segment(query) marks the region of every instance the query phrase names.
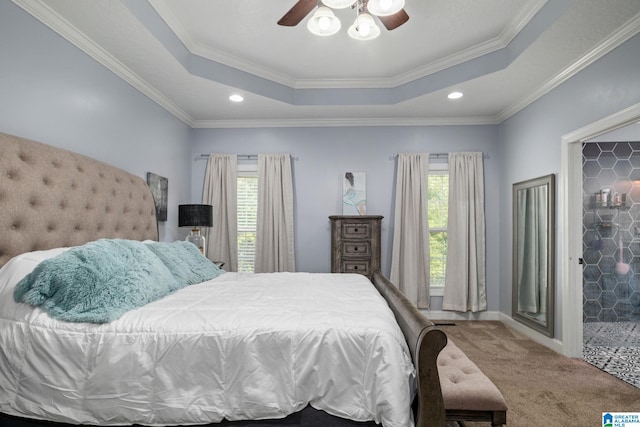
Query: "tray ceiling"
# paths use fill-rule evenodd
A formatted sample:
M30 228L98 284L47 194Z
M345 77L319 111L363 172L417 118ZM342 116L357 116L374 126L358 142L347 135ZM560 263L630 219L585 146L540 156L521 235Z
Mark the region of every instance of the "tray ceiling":
M550 0L405 0L409 21L391 32L384 29L376 40L358 41L347 37L346 28L356 16L350 8L336 11L343 24L341 32L329 37L314 36L305 28L309 16L293 28L275 24L296 0L13 0L19 5L192 127L404 125L499 123L640 31L640 3L636 0ZM464 98L452 101L445 96L454 89L464 92ZM243 94L245 101L236 105L227 99L233 93Z

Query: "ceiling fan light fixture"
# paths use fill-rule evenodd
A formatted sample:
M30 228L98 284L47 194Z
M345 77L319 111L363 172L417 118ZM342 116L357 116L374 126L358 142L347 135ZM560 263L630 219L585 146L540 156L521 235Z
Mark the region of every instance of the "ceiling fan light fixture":
M378 16L388 16L397 13L404 8L405 4L405 0L369 0L367 4L367 10L372 14Z
M335 15L332 10L325 6L319 6L316 10L314 14L309 20L307 24L307 28L312 34L320 36L328 36L337 33L341 27L341 22Z
M373 18L370 14L366 13L360 13L354 22L354 24L349 27L348 32L349 36L357 40L370 40L374 39L380 35L380 28L376 24Z
M326 6L331 8L332 9L343 9L351 6L357 1L355 0L322 0L322 3Z

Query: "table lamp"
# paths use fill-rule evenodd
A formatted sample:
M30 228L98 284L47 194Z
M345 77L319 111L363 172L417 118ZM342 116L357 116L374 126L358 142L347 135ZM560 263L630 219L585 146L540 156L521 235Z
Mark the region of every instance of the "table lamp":
M185 240L194 244L206 257L206 249L205 238L202 234L201 236L200 227L212 227L213 223L212 214L212 205L196 204L188 204L184 205L179 205L179 227L191 227L190 233Z

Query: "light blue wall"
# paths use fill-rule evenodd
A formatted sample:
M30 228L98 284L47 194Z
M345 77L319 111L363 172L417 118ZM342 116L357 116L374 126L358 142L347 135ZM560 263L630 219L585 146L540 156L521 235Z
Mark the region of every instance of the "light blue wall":
M619 47L500 125L500 151L502 158L500 175L501 207L500 270L500 311L511 315L511 244L512 232L511 203L511 187L513 183L551 173L559 174L561 167L561 137L566 134L640 102L640 36L636 36ZM557 283L556 336L561 338L561 284ZM565 235L562 224L558 224L557 236ZM557 259L557 263L563 263L563 259Z
M362 171L367 173L367 213L383 215L382 240L383 272L389 273L392 241L395 168L394 152L428 152L481 151L488 155L484 162L486 187L487 271L488 310L498 310L499 296L499 258L499 166L497 126L434 126L430 127L357 127L321 128L211 129L195 129L192 134L192 157L213 152L247 154L287 152L298 158L293 163L295 193L296 247L296 262L298 271L330 272L330 227L328 216L342 213L341 199L343 174L347 171ZM206 161L201 160L193 162L192 179L192 202L198 202L201 198ZM432 298L433 309L440 309L441 298Z
M130 85L9 1L0 1L0 132L18 135L87 155L119 167L146 179L146 173L151 171L169 179L168 221L159 225L161 240L174 240L178 236L177 219L177 204L187 201L190 190L189 128Z
M640 122L628 125L624 127L598 136L590 139L589 138L588 142L629 142L633 141L637 142L640 141Z
M489 309L511 313L511 184L543 174L560 173L560 139L562 135L630 106L640 102L640 36L635 37L499 126L245 129L192 130L108 70L10 2L0 0L0 131L27 137L82 153L115 165L143 177L150 171L169 178L169 221L160 227L162 240L173 240L183 234L177 228L177 204L200 201L205 162L192 160L196 154L214 151L245 153L290 152L299 159L294 162L297 228L296 233L298 270L329 271L329 224L326 216L340 213L341 175L348 170L367 171L368 213L385 215L383 231L383 267L388 274L390 263L395 164L390 156L401 151L482 151L490 155L485 161L487 237L487 278Z

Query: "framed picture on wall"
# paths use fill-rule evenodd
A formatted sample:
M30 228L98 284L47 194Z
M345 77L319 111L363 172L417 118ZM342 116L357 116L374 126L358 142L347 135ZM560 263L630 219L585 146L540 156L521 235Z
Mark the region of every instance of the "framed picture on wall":
M345 172L343 180L343 215L366 215L366 172Z
M167 221L168 189L168 179L150 172L147 172L147 182L155 202L157 221Z

